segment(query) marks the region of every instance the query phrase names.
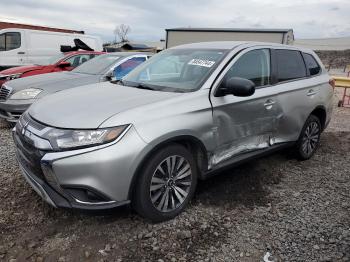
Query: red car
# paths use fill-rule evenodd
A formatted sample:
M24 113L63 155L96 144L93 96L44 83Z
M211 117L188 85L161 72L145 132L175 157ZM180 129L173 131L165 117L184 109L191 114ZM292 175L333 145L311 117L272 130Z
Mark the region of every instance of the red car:
M16 67L4 70L0 72L0 86L7 81L19 78L35 75L48 73L55 72L65 71L69 71L80 65L85 62L98 55L103 54L103 52L89 51L76 51L72 52L62 53L49 59L45 65L32 65Z

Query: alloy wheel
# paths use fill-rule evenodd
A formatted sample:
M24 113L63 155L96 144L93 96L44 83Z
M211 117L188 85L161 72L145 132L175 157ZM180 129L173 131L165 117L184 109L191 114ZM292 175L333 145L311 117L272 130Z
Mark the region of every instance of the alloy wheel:
M316 148L318 144L320 136L320 128L317 122L310 122L306 129L305 130L303 137L302 144L302 149L304 153L304 154L308 155L308 156L312 154Z
M186 199L189 194L191 188L192 180L192 172L191 167L189 163L184 157L176 155L168 157L161 162L157 167L153 174L150 185L150 195L151 201L153 205L158 211L165 212L169 212L173 211L179 207Z

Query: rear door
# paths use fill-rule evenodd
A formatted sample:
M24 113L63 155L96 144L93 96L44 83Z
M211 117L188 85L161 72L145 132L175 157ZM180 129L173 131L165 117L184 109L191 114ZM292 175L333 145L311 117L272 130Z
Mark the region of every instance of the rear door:
M262 48L258 49L247 49L237 56L226 68L221 75L221 79L215 88L219 88L220 82L231 77L239 77L248 79L253 81L256 86L255 94L249 97L237 97L232 95L228 95L221 97L215 97L214 93L211 94L211 100L213 107L213 119L216 130L216 139L217 145L211 164L214 166L223 163L231 158L240 154L267 148L273 144L276 128L276 123L279 113L279 107L277 103L277 97L275 88L271 84L271 61L269 48Z
M285 142L296 141L306 120L309 115L319 102L319 84L314 76L320 72L320 68L316 68L309 70L306 69L305 62L302 54L299 50L279 49L272 50L274 60L277 66L276 86L278 89L278 101L282 108L283 113L279 119L277 129L278 127L278 134L276 137L276 142Z

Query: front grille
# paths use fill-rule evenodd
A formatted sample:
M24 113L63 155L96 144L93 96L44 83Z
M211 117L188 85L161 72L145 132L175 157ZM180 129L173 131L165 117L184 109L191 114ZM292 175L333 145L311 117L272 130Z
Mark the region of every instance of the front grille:
M16 131L14 134L14 138L17 148L17 155L19 161L23 167L34 175L44 181L44 175L41 166L41 160L45 153L34 146L34 142L27 137L23 135L22 131L24 127L30 123L33 127L35 126L31 124L35 122L25 113L20 119L16 126Z
M3 84L0 88L0 101L6 101L10 95L11 91L12 91L11 88L8 87L4 85Z
M0 115L7 117L8 117L8 113L5 111L0 109Z
M24 126L28 124L28 126L31 126L37 130L41 131L41 129L42 131L45 127L47 127L42 124L34 120L30 117L28 113L24 113L22 116L22 118L20 118L20 122L22 126Z
M44 176L43 172L41 168L41 158L43 157L44 153L36 148L25 140L25 138L21 138L17 131L14 135L15 142L17 147L17 156L19 161L23 167L25 169L37 177L42 180L44 180Z

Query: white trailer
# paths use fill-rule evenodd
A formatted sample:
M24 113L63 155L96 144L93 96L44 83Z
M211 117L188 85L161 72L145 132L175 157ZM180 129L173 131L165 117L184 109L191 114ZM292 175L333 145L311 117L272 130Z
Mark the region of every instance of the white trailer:
M285 44L293 44L294 39L293 30L291 29L245 29L223 28L174 28L172 29L166 29L166 48L189 43L201 42L214 41L252 41L269 42Z
M102 40L98 37L75 33L66 33L47 31L12 28L8 28L6 29L0 30L0 68L7 68L15 66L34 64L40 64L44 63L51 57L60 53L61 47L62 45L69 46L74 46L74 39L79 39L88 45L88 46L96 51L103 51Z

